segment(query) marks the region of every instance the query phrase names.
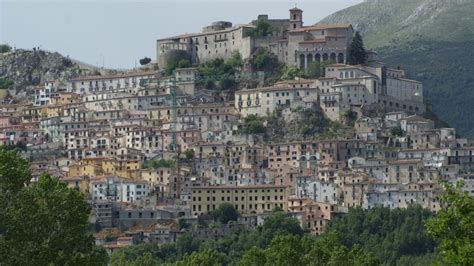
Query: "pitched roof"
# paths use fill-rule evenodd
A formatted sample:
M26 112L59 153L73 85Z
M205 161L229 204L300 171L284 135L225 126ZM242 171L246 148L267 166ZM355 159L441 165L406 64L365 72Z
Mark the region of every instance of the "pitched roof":
M303 32L320 30L335 29L347 28L351 28L353 26L350 24L321 24L317 25L309 26L304 26L298 29L296 29L289 32Z

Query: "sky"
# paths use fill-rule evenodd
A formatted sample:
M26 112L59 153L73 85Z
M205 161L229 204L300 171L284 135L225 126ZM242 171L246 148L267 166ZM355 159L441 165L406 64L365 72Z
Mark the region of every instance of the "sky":
M304 10L303 19L305 25L313 24L334 12L358 3L364 0L214 0L0 0L0 43L7 43L18 48L31 49L35 47L50 51L56 51L71 58L93 65L124 69L138 65L138 60L146 56L154 59L156 55L155 48L157 39L185 33L200 32L201 28L215 21L224 20L239 24L249 23L260 14L268 14L270 18L287 18L289 14L288 10L296 5Z

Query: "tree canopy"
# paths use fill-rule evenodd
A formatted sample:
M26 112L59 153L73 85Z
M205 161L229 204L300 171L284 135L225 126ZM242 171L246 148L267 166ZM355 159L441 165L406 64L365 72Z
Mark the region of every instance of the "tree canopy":
M140 58L139 62L141 65L145 65L151 62L151 58L145 57L141 59Z
M11 79L5 78L0 78L0 89L8 89L12 84L13 86L13 81L9 80Z
M284 67L283 72L281 78L283 80L293 80L297 77L303 74L302 73L296 66L285 66L285 69Z
M217 209L212 212L212 214L214 218L214 220L221 222L222 224L226 224L230 221L237 221L239 215L232 204L228 203L223 203L219 205Z
M255 28L250 30L250 35L256 37L265 37L271 35L273 31L273 29L269 22L266 20L261 18L257 20Z
M0 54L2 53L6 53L11 51L12 50L10 45L6 44L0 44Z
M2 148L0 152L0 194L2 203L0 215L0 233L4 236L0 238L0 264L16 265L103 265L106 261L107 256L104 250L95 247L93 238L88 231L89 225L88 221L89 207L82 194L73 189L67 188L66 184L61 183L58 179L45 174L40 177L37 183L25 186L31 179L30 165L14 151L7 151Z
M434 252L437 245L436 241L429 236L425 229L425 223L432 214L427 210L422 209L420 206L411 206L406 209L392 209L379 207L366 210L359 208L350 209L348 214L336 220L330 225L329 230L339 233L343 243L350 247L358 245L367 252L372 252L382 262L394 265L401 256L422 256Z
M463 183L452 184L444 182L445 193L442 196L443 208L438 212L437 216L431 218L427 224L428 233L432 236L440 241L440 252L447 263L455 265L474 265L474 198L467 193L461 190Z
M176 68L185 68L190 67L192 66L191 61L190 55L187 52L183 51L175 51L175 52L169 55L166 61L166 64L164 70L165 74L170 75L171 75Z
M244 118L244 122L239 130L239 133L244 134L260 134L265 133L265 128L263 124L263 119L257 116L252 114Z
M350 53L348 63L354 65L361 64L365 64L367 60L367 55L365 50L363 41L362 37L359 32L360 31L357 31L354 36L351 43L350 48Z
M198 66L197 68L200 74L201 78L197 83L207 89L212 89L219 88L220 90L224 90L235 89L236 83L237 85L235 75L243 65L243 61L239 52L238 51L234 51L229 59L225 61L221 58L216 58Z

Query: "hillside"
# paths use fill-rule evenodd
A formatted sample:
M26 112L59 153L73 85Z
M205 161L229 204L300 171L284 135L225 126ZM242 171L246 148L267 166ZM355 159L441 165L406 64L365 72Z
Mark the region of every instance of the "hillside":
M47 81L56 80L63 82L72 77L98 71L88 66L83 66L74 61L55 52L54 53L40 50L25 50L19 49L14 52L6 52L0 54L0 79L6 84L8 84L8 88L11 93L17 93L23 91L29 86L42 84Z
M363 36L367 48L376 50L381 60L392 66L400 66L406 70L409 77L422 81L425 88L425 94L427 103L431 104L434 112L443 120L447 121L450 125L457 128L461 135L474 137L474 122L471 118L474 108L474 66L471 61L474 56L474 10L474 1L466 0L368 0L363 3L347 8L325 18L319 23L352 23L355 29L360 31Z

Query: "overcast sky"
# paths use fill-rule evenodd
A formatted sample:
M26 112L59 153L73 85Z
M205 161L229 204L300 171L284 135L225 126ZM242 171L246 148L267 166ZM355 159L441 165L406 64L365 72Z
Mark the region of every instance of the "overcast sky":
M144 55L155 59L155 40L161 38L184 33L199 32L202 27L218 20L227 20L235 24L247 23L256 18L258 14L268 14L270 18L285 18L289 16L288 9L294 7L296 1L299 8L304 9L303 18L306 25L311 24L336 11L361 2L363 0L239 0L165 0L113 0L0 0L0 43L8 43L19 48L39 47L46 50L57 51L72 58L102 67L103 60L106 68L133 68Z

